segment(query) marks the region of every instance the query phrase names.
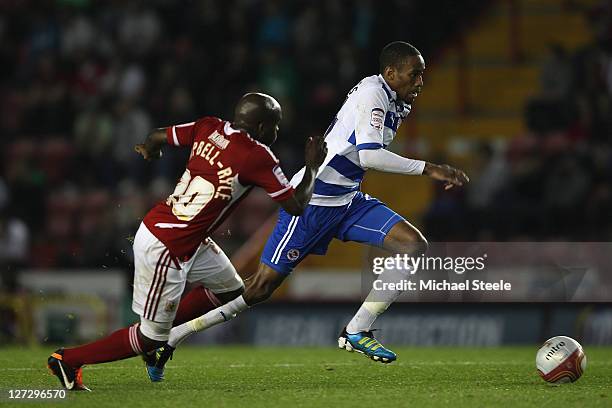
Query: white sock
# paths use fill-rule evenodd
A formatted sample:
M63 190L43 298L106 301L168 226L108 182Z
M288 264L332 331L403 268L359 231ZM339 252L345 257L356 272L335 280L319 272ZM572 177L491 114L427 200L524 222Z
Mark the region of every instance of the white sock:
M398 290L387 290L383 291L372 289L359 309L347 326L346 331L352 334L365 331L370 331L373 324L377 317L381 314L395 301L402 291ZM386 269L378 278L383 282L398 282L410 275L411 269Z
M372 325L376 319L378 315L375 310L369 311L372 305L368 304L369 302L364 302L359 309L347 326L346 331L352 334L364 331L369 331Z
M243 295L199 317L175 327L171 330L168 342L170 346L175 348L188 337L193 334L207 329L220 323L233 319L239 313L245 310L249 307L244 300Z

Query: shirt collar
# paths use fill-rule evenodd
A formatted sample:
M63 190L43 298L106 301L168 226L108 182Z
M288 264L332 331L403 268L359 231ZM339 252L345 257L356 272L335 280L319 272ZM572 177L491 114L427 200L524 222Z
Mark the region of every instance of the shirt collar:
M393 102L398 110L405 116L409 114L411 110L411 106L412 105L398 99L396 92L391 89L385 80L382 75L379 74L378 76L383 88L387 94L391 102Z
M384 89L389 97L390 101L396 101L397 97L396 92L392 90L390 86L389 86L384 78L380 73L378 76L380 81L381 81L383 89Z
M224 132L226 135L230 135L234 133L238 133L241 131L232 127L230 122L229 121L225 123L224 128Z

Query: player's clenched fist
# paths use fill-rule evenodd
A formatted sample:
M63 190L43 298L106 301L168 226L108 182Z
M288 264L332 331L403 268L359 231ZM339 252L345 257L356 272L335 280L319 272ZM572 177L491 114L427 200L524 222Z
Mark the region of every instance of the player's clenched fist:
M461 186L468 182L469 182L469 177L461 170L452 167L446 164L442 165L438 165L430 163L426 163L425 168L423 173L431 177L431 178L445 182L444 190L448 190L454 186Z
M319 136L309 137L306 143L305 152L305 162L306 166L312 168L316 168L320 167L324 160L327 155L327 146L325 141L323 137Z

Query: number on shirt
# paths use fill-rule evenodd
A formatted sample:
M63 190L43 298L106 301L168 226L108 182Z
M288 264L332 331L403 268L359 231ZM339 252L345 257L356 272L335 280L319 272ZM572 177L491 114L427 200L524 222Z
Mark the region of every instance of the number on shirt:
M215 192L215 186L207 180L199 176L192 177L188 168L183 174L174 191L168 198L166 203L172 207L173 214L181 221L190 221L197 216L214 196Z

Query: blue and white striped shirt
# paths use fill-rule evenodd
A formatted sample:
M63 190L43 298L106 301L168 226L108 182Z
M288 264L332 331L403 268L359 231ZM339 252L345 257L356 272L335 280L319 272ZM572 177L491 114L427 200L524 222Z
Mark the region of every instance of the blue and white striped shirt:
M380 74L364 78L350 91L343 105L326 132L326 140L328 153L318 172L313 195L309 204L321 206L341 206L349 203L360 188L366 169L361 166L358 151L366 149L385 149L393 140L399 126L410 112L412 106L396 98L396 94L387 84ZM290 181L295 188L301 181L304 174L304 167Z

